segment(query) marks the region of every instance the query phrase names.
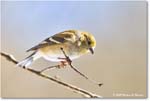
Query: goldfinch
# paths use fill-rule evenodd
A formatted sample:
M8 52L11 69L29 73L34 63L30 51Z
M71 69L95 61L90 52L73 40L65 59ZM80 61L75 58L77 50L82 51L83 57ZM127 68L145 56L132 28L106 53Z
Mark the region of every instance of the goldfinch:
M64 64L65 63L67 62L65 57L62 51L61 50L62 47L64 51L71 60L78 58L83 55L89 52L92 52L90 53L94 54L94 49L96 46L96 41L93 35L87 32L76 30L68 30L61 32L50 37L46 39L37 45L28 50L27 51L27 52L32 51L34 52L29 56L17 64L18 66L26 68L27 67L34 61L42 57L43 58L49 61L55 62L59 62Z

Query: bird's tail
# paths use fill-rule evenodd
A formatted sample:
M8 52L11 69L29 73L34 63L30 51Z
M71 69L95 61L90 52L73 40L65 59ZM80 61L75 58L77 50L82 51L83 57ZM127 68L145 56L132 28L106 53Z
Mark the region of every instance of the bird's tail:
M32 62L37 59L41 57L38 52L35 52L33 53L29 56L17 64L17 66L26 68L27 67L30 65L31 65Z

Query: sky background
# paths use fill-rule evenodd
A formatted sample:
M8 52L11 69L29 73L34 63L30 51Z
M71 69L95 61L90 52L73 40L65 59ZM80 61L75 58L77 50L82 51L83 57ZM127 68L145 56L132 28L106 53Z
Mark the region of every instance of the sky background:
M1 51L4 51L13 54L20 61L32 53L29 53L24 52L28 49L37 44L46 38L64 30L73 29L83 30L92 33L95 37L97 41L97 45L95 49L95 55L88 54L78 59L73 61L73 65L89 77L104 84L101 88L99 88L86 80L69 68L49 71L47 71L47 74L53 76L59 76L63 80L92 92L108 98L117 97L113 95L117 93L130 94L134 93L141 94L144 98L146 95L146 61L147 17L147 2L138 1L134 2L123 2L119 1L113 2L99 2L78 2L80 1L72 2L59 2L41 2L4 2L4 0L1 4L1 30L2 28L1 36L2 34L1 43L2 47ZM3 58L1 59L2 63L1 65L2 69L2 96L6 98L28 98L26 97L35 98L81 98L81 96L66 89L57 84L53 83L31 74L23 70L18 68L13 64L9 62ZM48 62L43 59L39 59L39 60L33 63L32 68L39 70L45 67L56 64L57 63Z

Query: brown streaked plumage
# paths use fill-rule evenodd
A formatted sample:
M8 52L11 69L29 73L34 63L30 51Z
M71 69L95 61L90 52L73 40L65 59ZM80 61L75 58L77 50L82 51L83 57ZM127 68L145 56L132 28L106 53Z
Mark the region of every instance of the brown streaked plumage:
M94 36L87 32L76 30L68 30L61 32L52 36L48 38L47 38L43 41L37 45L33 47L28 50L27 51L27 52L32 51L34 51L34 54L22 61L18 63L18 65L23 67L23 66L27 67L28 66L35 60L41 57L49 61L59 62L66 61L64 58L66 58L60 49L61 48L63 48L66 53L70 58L72 60L77 58L84 54L88 53L89 52L94 53L93 49L95 48L96 44L96 42Z

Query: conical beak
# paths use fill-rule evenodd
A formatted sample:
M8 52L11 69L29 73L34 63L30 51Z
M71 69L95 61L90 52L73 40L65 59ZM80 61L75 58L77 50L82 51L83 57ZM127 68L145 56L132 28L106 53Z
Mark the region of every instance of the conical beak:
M93 55L94 53L94 52L93 48L89 48L90 51Z

